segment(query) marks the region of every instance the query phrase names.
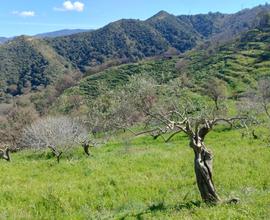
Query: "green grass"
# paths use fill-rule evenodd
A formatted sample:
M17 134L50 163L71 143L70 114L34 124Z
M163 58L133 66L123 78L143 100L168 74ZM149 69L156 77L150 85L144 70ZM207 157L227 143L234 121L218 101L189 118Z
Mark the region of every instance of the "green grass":
M206 141L208 147L212 149L215 155L214 166L214 178L219 195L225 199L235 196L241 198L241 203L237 205L221 205L209 207L201 202L194 175L193 166L193 151L188 146L187 138L182 135L177 136L171 143L165 144L160 141L153 141L151 137L129 138L124 135L102 147L93 149L94 157L88 158L82 154L82 149L78 149L75 153L64 156L59 164L47 153L27 151L13 154L11 164L0 160L1 173L0 182L1 186L0 197L0 219L270 219L270 174L269 170L270 158L270 148L261 140L242 139L240 130L224 131L219 129L209 135Z

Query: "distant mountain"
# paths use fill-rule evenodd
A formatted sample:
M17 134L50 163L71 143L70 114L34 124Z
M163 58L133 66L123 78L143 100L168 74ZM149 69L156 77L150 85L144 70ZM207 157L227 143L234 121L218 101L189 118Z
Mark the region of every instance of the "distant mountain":
M9 38L4 37L0 37L0 44L2 44L9 40Z
M62 29L64 30L52 31L54 32L41 33L33 36L33 37L42 38L52 38L57 37L68 36L74 34L80 33L93 31L94 30L86 29ZM8 41L9 40L13 39L15 37L10 38L4 37L0 37L0 44L2 44Z
M259 15L265 13L270 12L270 4L266 4L255 7L251 9L245 9L241 11L234 14L229 14L213 13L193 15L186 15L176 16L183 22L192 25L192 27L206 39L211 39L212 41L216 41L225 42L234 38L242 33L247 31L255 27L259 18Z
M87 100L93 99L100 95L97 88L100 83L106 84L108 89L114 89L127 83L129 77L133 75L146 73L151 76L159 83L165 83L186 73L190 87L196 91L200 90L211 77L216 77L226 82L230 89L231 93L234 98L241 97L247 90L256 89L258 80L262 77L269 76L270 58L270 49L269 45L270 39L270 13L267 19L263 19L256 28L242 34L236 39L221 46L207 48L189 51L184 55L170 59L149 60L131 64L121 65L117 67L109 68L104 71L86 77L79 82L75 87L71 87L62 94L55 103L54 109L60 112L68 113L74 110L75 108L70 97L78 95ZM180 63L186 63L183 65Z
M194 15L187 15L175 16L163 11L144 21L131 19L123 19L109 24L104 27L97 30L80 33L69 32L69 30L58 33L43 34L44 37L28 37L24 36L18 37L8 43L0 46L0 92L13 95L22 94L25 89L35 89L41 86L46 86L56 81L60 75L79 69L82 72L101 67L111 66L115 64L133 62L149 57L159 56L170 51L183 53L203 45L206 49L216 44L223 43L234 39L244 32L246 32L256 27L260 21L261 15L270 11L270 5L266 5L244 10L235 14L229 14L213 13ZM61 34L66 34L70 33L72 35L56 37L48 37Z
M85 29L62 29L64 30L60 30L52 32L43 33L35 35L34 37L45 38L51 38L64 36L68 36L70 35L79 33L92 31L93 30Z
M71 65L62 57L55 52L45 41L31 37L24 36L20 36L6 44L0 45L0 94L7 93L13 95L20 95L28 91L35 90L41 87L45 87L51 83L64 73L68 73L74 71Z
M54 38L47 42L62 56L71 62L74 66L82 71L86 71L90 68L115 60L123 60L126 62L135 61L147 57L159 55L171 48L175 48L182 53L193 48L207 40L213 43L220 42L226 42L238 36L242 33L251 29L256 26L257 15L270 11L270 7L267 3L266 5L244 10L235 14L207 13L209 14L189 15L175 16L163 11L162 11L145 21L133 20L121 20L110 24L98 30L92 32L82 33L64 37Z

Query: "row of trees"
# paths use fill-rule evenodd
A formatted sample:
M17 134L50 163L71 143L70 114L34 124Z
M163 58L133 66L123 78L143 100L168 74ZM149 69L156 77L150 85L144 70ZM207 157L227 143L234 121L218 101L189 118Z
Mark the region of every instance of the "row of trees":
M187 81L180 78L176 79L166 84L158 84L153 78L143 75L130 76L129 83L114 90L108 90L103 83L98 86L98 93L100 94L97 98L89 100L80 99L77 105L86 104L89 110L75 114L80 118L80 122L76 121L77 124L84 124L84 130L89 130L93 133L122 129L127 130L138 122L143 122L146 127L152 126L157 123L149 119L149 112L160 112L164 114L173 110L177 107L181 101L181 106L194 106L192 112L199 111L203 115L209 115L217 114L220 116L226 116L226 108L225 101L228 95L226 85L223 81L216 79L211 79L207 82L203 84L202 93L207 96L199 95L190 91L190 89L185 87ZM25 130L28 125L36 127L38 123L43 124L49 124L53 127L53 121L61 120L65 121L74 120L61 117L56 117L52 120L47 118L43 119L39 119L39 114L30 107L24 108L14 105L12 107L2 110L1 115L6 115L6 117L0 117L1 124L0 129L1 139L1 143L7 144L12 147L12 151L35 145L39 150L40 144L53 146L60 145L66 145L66 143L62 144L55 142L55 144L50 143L44 144L46 141L42 140L38 146L36 141L30 141L22 147L22 136L27 133ZM270 79L266 78L258 82L258 92L249 92L240 97L237 102L237 107L240 112L247 114L251 112L258 114L263 110L269 118L270 88ZM151 132L152 136L156 138L169 131L177 134L179 129L169 129L159 128ZM205 108L211 109L212 114L204 112ZM62 134L48 134L47 138L53 135L58 136ZM66 124L65 127L73 127ZM71 141L67 138L66 142L70 142ZM172 133L172 137L176 134ZM178 111L183 112L183 109ZM41 120L47 120L46 122Z
M79 119L63 116L59 116L39 118L37 117L34 119L32 115L33 111L27 111L24 109L14 107L13 111L8 115L5 126L1 130L1 143L7 143L2 145L0 151L0 157L10 162L10 156L9 151L13 152L24 149L32 149L41 151L49 148L59 163L62 153L70 150L78 146L82 146L85 153L90 156L89 148L95 145L95 143L89 141L89 131Z
M226 85L221 81L217 79L212 79L205 83L202 94L194 93L183 86L183 81L181 78L173 80L167 84L159 84L150 77L141 75L130 77L129 83L112 91L104 89L107 85L100 85L99 88L102 91L96 99L86 101L89 110L85 115L81 115L79 119L65 116L38 118L34 113L28 110L21 111L18 107L13 106L13 111L7 113L8 117L1 124L1 142L10 143L14 146L11 150L30 148L38 150L50 149L59 162L62 153L80 145L82 146L86 154L90 155L89 148L91 145L88 137L90 128L92 133L103 132L121 129L132 131L135 135L149 133L156 139L166 133L172 134L167 141L180 132L184 132L189 140L189 145L194 152L194 166L197 183L202 198L205 202L218 203L220 200L213 183L213 153L205 146L205 138L217 124L227 124L230 126L238 126L247 127L249 123L255 122L252 118L252 113L265 113L269 117L268 111L270 100L270 79L267 78L260 81L258 85L259 89L258 92L250 92L237 100L237 113L233 117L228 113L225 100L227 96ZM130 128L138 123L143 123L146 130L139 133L134 133ZM9 147L5 150L0 151L0 156L6 160L10 160L9 153ZM264 108L258 108L258 102Z
M88 113L88 122L92 127L103 131L120 128L129 130L137 135L141 134L150 133L155 139L166 133L172 134L166 141L170 140L173 136L181 132L186 134L190 142L189 146L193 149L195 158L194 165L197 183L202 199L206 202L215 203L220 202L220 198L217 193L213 181L213 153L205 146L205 138L217 124L227 124L231 127L234 126L247 128L249 124L257 123L254 116L263 113L262 108L256 107L261 105L266 113L268 112L268 104L270 103L269 88L264 85L270 85L270 80L267 78L260 81L258 85L261 88L256 92L252 92L245 94L236 101L236 109L237 113L232 117L227 110L225 101L228 95L226 85L223 81L216 79L211 79L205 83L202 89L204 96L193 93L189 89L183 88L181 79L176 79L165 85L158 84L151 78L140 75L131 77L129 83L123 87L113 91L104 91L98 98L87 103L91 110L95 109L95 117L91 118L92 111ZM129 128L138 122L144 122L146 131L138 133L133 132ZM229 202L237 202L237 199L233 199Z

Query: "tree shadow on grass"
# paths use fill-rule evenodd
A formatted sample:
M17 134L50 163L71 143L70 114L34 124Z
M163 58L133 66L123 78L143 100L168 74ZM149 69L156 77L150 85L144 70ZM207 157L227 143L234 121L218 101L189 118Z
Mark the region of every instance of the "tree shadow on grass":
M196 200L194 201L189 201L184 203L176 204L173 208L174 210L179 211L185 209L191 209L198 208L202 206L202 201Z
M27 152L24 156L24 158L26 158L28 160L49 160L53 158L54 158L54 156L51 152L47 151L35 151L31 152Z
M43 151L29 151L24 154L24 158L25 158L28 160L36 160L34 161L40 160L44 161L45 160L56 160L56 158L54 154L49 150L45 150ZM64 152L61 157L61 160L81 160L85 156L83 153L79 154L78 152L74 151L66 151L68 152Z
M123 216L118 219L123 220L124 220L127 218L133 217L134 218L138 220L140 220L144 219L143 216L145 214L150 213L161 212L170 211L168 212L175 211L180 211L185 209L189 209L188 210L197 208L201 207L202 203L202 202L198 200L196 201L190 201L173 205L167 205L167 207L163 201L161 202L151 204L145 209L139 212L135 213L127 213Z

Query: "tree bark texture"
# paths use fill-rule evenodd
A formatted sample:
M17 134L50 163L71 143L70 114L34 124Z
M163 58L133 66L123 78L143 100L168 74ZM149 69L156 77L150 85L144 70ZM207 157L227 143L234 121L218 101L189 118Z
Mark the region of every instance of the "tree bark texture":
M199 141L195 145L193 140L190 146L193 148L195 156L194 161L194 166L196 177L197 186L198 186L201 196L202 200L207 203L217 203L221 200L220 199L217 193L214 185L212 175L213 177L213 156L211 152L205 148L204 143Z

